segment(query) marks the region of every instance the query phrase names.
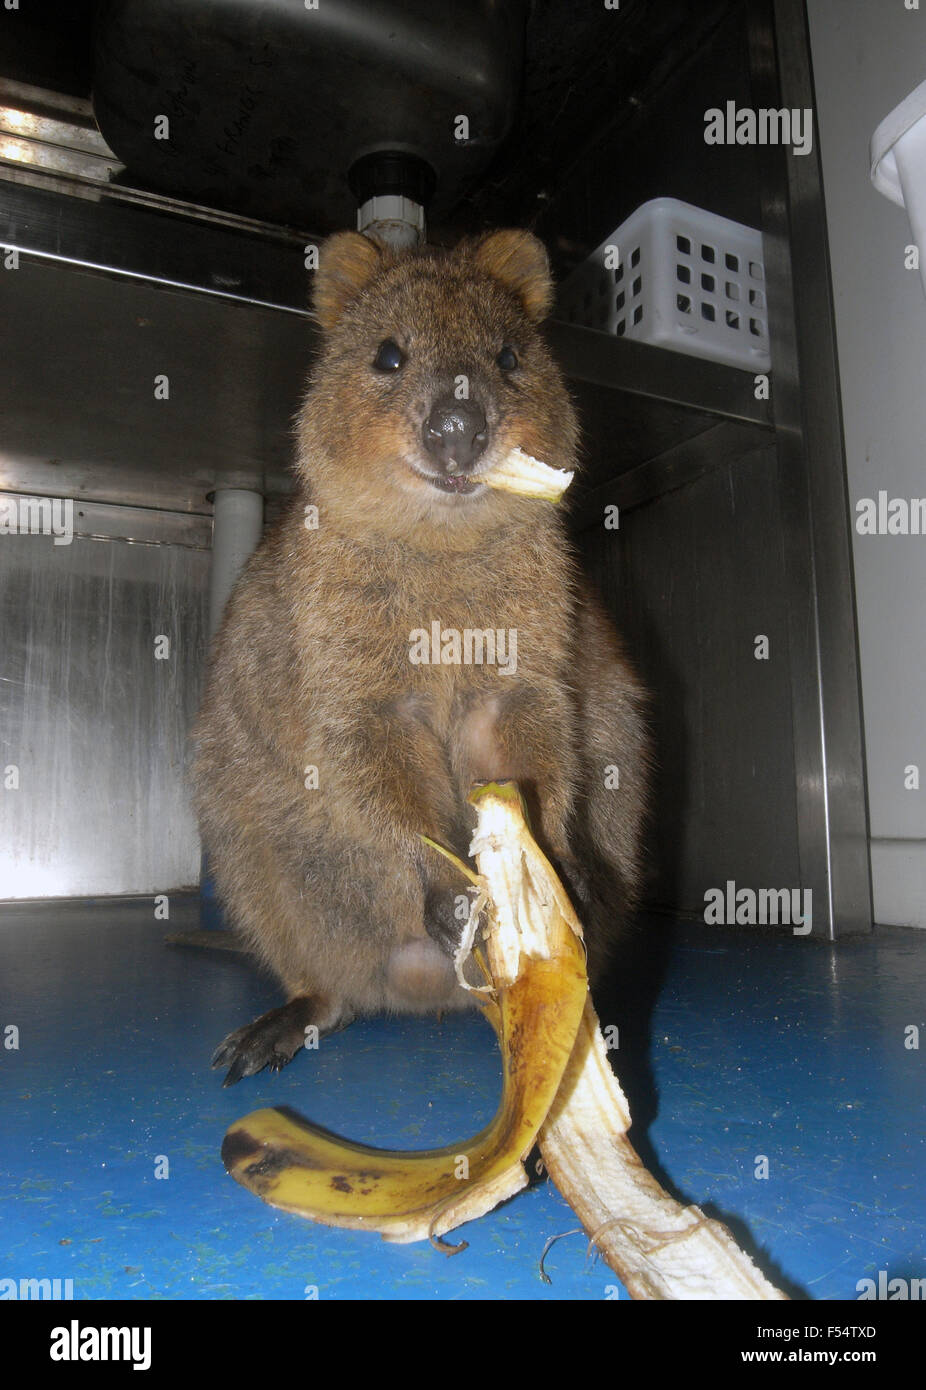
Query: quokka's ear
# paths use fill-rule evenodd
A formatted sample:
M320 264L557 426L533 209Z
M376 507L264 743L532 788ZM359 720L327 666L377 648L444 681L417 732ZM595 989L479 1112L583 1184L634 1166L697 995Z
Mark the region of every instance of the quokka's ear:
M519 298L527 316L533 322L538 322L546 316L552 306L554 295L549 262L546 250L540 241L530 233L522 230L510 229L488 233L475 244L473 254L477 265L503 284Z
M341 317L346 307L361 291L381 266L382 258L380 250L374 242L358 232L348 231L334 234L325 241L320 248L318 268L315 273L313 295L313 307L316 319L325 331L332 329Z

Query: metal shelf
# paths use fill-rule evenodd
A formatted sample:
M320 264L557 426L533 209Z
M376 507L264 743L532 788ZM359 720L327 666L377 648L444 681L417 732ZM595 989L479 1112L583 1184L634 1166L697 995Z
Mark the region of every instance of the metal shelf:
M754 373L577 326L554 321L548 327L547 338L560 364L569 379L632 395L652 402L744 422L773 426L769 401L756 399Z

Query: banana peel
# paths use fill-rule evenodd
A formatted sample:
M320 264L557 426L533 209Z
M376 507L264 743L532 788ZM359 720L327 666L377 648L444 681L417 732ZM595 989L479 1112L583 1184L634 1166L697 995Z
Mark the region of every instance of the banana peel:
M581 1220L590 1241L619 1276L633 1299L661 1300L783 1300L787 1297L769 1282L721 1223L705 1215L696 1205L683 1206L663 1190L642 1163L626 1135L631 1123L628 1105L609 1062L597 1015L589 998L564 1079L539 1135L539 1148L549 1176Z
M480 873L454 860L478 889L456 963L459 980L471 989L462 968L472 954L486 983L475 994L499 1038L503 1064L503 1098L492 1124L464 1145L408 1154L353 1144L280 1110L258 1110L230 1127L221 1150L228 1173L268 1203L325 1224L376 1230L392 1242L431 1239L484 1214L527 1184L524 1161L537 1142L549 1175L580 1218L590 1239L636 1299L784 1299L720 1224L669 1196L646 1170L627 1139L631 1114L611 1066L588 988L581 926L559 879L530 834L516 784L491 782L472 791L478 824L471 849ZM474 942L481 921L481 944Z
M466 1143L429 1151L400 1153L347 1142L304 1120L273 1109L257 1111L234 1124L226 1134L221 1157L233 1178L270 1204L324 1224L377 1230L388 1240L403 1242L431 1238L488 1212L528 1183L523 1162L534 1146L569 1061L585 1005L587 982L581 932L563 889L550 898L543 880L539 899L532 879L511 860L508 819L524 824L517 787L511 784L477 789L476 796L486 842L480 866L490 881L491 901L501 905L486 926L484 945L475 953L486 983L479 994L499 1037L503 1062L503 1098L492 1124ZM473 903L470 938L487 895L483 888Z

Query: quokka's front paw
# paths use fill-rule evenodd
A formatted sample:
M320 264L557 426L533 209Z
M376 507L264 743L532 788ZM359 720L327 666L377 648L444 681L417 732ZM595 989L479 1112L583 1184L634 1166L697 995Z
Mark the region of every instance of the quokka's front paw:
M581 917L591 903L591 880L587 869L570 855L560 855L552 857L552 862L561 881L566 888L574 907Z
M429 889L425 895L424 908L424 926L429 936L448 956L453 957L460 944L462 934L468 918L473 896L472 892L467 892L465 887L448 888L441 886Z

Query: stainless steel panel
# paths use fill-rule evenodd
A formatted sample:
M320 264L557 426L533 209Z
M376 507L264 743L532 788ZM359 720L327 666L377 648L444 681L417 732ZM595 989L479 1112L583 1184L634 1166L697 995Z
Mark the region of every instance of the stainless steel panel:
M798 815L802 883L813 888L815 901L826 902L829 937L869 931L873 921L866 790L850 516L818 130L812 152L799 158L779 147L760 148L763 198L763 222L770 328L775 375L772 404L778 439L781 510L785 547ZM748 10L755 105L814 110L814 98L804 0L750 0Z
M0 534L32 533L59 536L58 544L69 544L72 537L179 546L202 550L210 550L213 524L208 516L101 503L89 504L82 500L1 491L0 496Z
M589 388L588 494L576 497L581 525L609 496L627 506L626 555L603 535L584 534L611 595L653 672L655 697L673 716L663 729L670 765L683 782L680 794L694 823L677 822L679 902L689 907L704 863L717 887L725 881L724 864L750 863L744 825L765 849L754 863L756 884L771 887L771 873L789 872L780 884L813 891L815 933L826 938L870 929L872 919L858 665L847 495L819 152L797 156L779 147L705 147L702 112L730 98L743 108L814 108L803 0L753 0L731 8L714 34L629 123L605 130L597 147L581 157L543 218L583 250L595 246L636 204L667 192L762 228L764 232L772 348L771 400L762 420L736 409L736 391L719 386L727 420L774 426L774 486L751 466L731 479L739 540L718 496L716 518L698 502L700 488L713 488L712 450L723 467L741 457L727 426L704 420L699 430L683 429L674 443L646 423L631 436L628 466L618 358L597 355L589 342L573 341L573 352L589 357L583 374L601 385ZM767 612L776 621L776 665L759 692L738 703L714 644L717 633L765 632ZM707 400L679 358L665 353L656 391L659 414ZM659 824L664 860L672 861L673 787L664 785ZM638 356L627 382L644 399L651 365ZM769 784L756 779L746 749L752 739ZM696 795L692 801L685 767L691 757ZM757 492L746 497L740 484L751 476ZM663 867L661 892L671 886L671 872ZM794 823L788 830L783 808L790 802ZM771 730L780 742L771 767Z
M213 295L305 312L308 282L305 266L305 245L318 244L321 238L146 192L0 161L0 245L81 267L115 271L128 277L147 279L178 288L194 288Z
M715 469L722 460L744 456L768 445L773 437L770 432L725 421L707 426L676 444L657 453L644 454L641 462L630 454L630 465L623 471L615 472L625 461L625 436L621 429L620 461L614 459L613 431L598 430L590 437L586 429L585 452L590 454L587 471L593 485L580 491L581 479L575 482L576 498L571 510L571 524L575 531L600 525L606 506L616 504L623 510L638 506L692 482L702 475ZM595 479L605 479L595 487Z
M160 892L198 883L199 845L184 780L187 731L197 704L205 652L209 552L189 545L141 544L76 537L71 544L57 545L45 535L0 534L0 597L3 640L0 650L0 766L18 768L19 790L5 789L0 798L0 897L5 899ZM169 660L155 659L157 637L169 638ZM111 507L98 525L113 526Z
M0 75L0 160L29 167L54 170L104 185L122 171L123 167L106 144L95 125L90 102L58 95L11 81Z
M789 615L777 491L777 460L773 442L753 431L753 443L732 429L706 449L696 441L652 466L648 489L632 473L599 490L595 505L610 501L622 506L619 530L605 530L602 515L580 535L584 554L651 692L651 713L657 748L656 783L651 835L656 903L701 915L707 889L722 888L729 879L746 888L796 888L802 884L798 847L789 657ZM755 660L754 639L759 633L769 636L770 660ZM683 455L690 454L691 469L683 467Z
M313 334L307 317L137 281L21 259L19 269L0 272L0 317L9 346L0 380L0 487L17 491L89 498L208 513L207 494L220 484L276 492L289 489L288 468L292 452L291 421L303 391ZM155 377L168 377L169 399L155 398Z
M572 379L632 394L653 404L703 411L726 418L765 424L772 423L768 401L756 400L754 373L589 329L554 321L548 326L547 337L564 371Z

